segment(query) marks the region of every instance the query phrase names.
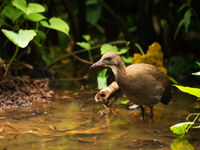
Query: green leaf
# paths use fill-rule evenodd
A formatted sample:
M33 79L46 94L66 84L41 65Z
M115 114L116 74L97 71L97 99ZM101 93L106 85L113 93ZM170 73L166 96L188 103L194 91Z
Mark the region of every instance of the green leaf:
M99 73L97 77L98 89L102 89L106 87L107 87L107 77L109 76L106 76L107 69L102 70L100 73Z
M90 35L83 35L82 37L88 42L89 42L91 38Z
M194 75L200 76L200 70L199 72L193 73L191 74Z
M101 16L101 10L102 12L101 5L100 6L97 0L87 0L86 3L86 20L87 22L93 24L91 25L96 25Z
M169 79L172 83L177 84L178 84L178 80L177 82L173 77L168 76Z
M117 46L113 46L110 44L106 44L102 45L100 49L101 51L101 53L102 55L108 52L113 52L117 53L118 51L118 50Z
M172 85L176 87L183 92L193 95L197 97L200 97L200 88L184 87L185 86L176 85Z
M196 62L196 63L200 68L200 62Z
M184 9L184 8L188 7L188 4L184 3L184 5L183 3L177 11L177 13L178 13Z
M42 26L53 29L59 31L60 31L68 35L69 31L69 26L66 22L59 18L53 17L49 19L49 23L46 21L42 21L40 22Z
M130 64L133 62L133 58L131 57L126 58L125 56L120 57L122 58L122 59L125 63Z
M28 15L27 14L27 19L34 22L38 22L46 18L46 17L41 14L37 13L32 13Z
M175 40L180 29L184 24L184 19L182 19L179 23L175 32L174 39Z
M190 9L186 11L184 15L184 22L186 33L188 33L188 29L190 24L192 14L191 9Z
M17 9L10 5L6 5L3 10L3 14L7 17L13 22L20 17L23 13L23 12Z
M116 53L119 55L121 55L127 53L128 49L126 48L122 48L121 50Z
M119 100L114 103L118 105L120 105L118 104L124 105L128 104L129 100L125 99L127 100Z
M36 37L36 34L34 30L24 30L20 29L18 33L16 33L12 31L4 29L2 29L2 31L7 38L16 45L22 48L25 48L33 38L35 35Z
M17 8L24 12L27 16L28 15L32 13L40 13L45 11L45 8L41 5L37 3L29 3L27 6L26 0L13 0L12 4Z
M89 51L91 47L89 43L85 42L76 42L76 44L85 49Z
M170 129L173 133L177 135L181 135L185 134L187 130L186 130L189 125L193 124L193 122L181 122L183 123L179 123L170 127Z

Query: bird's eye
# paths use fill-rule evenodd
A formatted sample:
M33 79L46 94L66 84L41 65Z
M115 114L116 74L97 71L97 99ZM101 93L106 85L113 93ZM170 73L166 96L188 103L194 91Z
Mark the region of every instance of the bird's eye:
M112 60L112 57L107 57L107 60L110 60L108 61Z

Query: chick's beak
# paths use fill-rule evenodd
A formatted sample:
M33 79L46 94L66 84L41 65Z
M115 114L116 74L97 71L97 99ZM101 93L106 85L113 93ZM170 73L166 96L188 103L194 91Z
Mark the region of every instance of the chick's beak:
M98 61L91 66L90 65L90 69L93 68L100 66L103 66L104 64L104 62L100 60Z

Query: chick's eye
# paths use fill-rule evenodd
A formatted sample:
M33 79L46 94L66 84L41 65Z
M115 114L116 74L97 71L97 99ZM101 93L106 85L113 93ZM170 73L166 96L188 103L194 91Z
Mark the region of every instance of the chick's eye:
M112 57L107 57L107 60L110 60L108 61L112 60Z

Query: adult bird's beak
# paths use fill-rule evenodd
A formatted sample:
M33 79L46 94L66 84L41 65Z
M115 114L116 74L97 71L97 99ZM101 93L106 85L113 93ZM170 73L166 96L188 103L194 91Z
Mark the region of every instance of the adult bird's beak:
M90 69L100 66L104 65L104 63L100 60L98 61L91 66L90 65Z

